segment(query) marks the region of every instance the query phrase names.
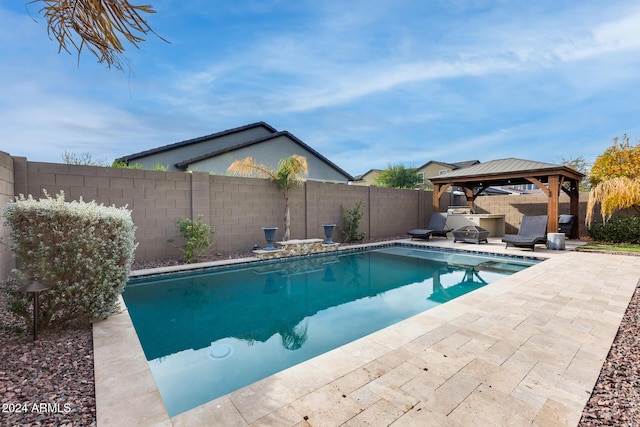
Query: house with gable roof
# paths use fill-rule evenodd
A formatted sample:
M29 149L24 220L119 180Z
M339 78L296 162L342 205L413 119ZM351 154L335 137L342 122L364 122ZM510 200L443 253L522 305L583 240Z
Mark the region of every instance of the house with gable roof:
M281 159L294 155L301 155L307 159L309 174L307 179L320 181L339 182L353 182L353 177L327 158L288 131L279 131L265 122L258 122L228 130L159 147L141 152L119 157L116 161L131 164L140 164L146 169L153 169L155 165L164 165L170 171L194 171L209 172L219 175L226 175L228 167L236 160L251 157L259 163L271 166L275 169Z
M455 170L481 163L477 160L471 160L453 163L432 160L416 168L418 172L419 179L419 183L418 187L422 189L432 189L432 184L426 177L445 174ZM366 186L370 185L374 185L377 177L383 170L379 169L371 169L362 175L356 176L353 184Z
M443 175L456 170L465 168L481 163L477 160L469 160L465 161L450 163L439 161L430 161L417 168L420 181L420 187L424 189L431 189L434 187L428 177Z

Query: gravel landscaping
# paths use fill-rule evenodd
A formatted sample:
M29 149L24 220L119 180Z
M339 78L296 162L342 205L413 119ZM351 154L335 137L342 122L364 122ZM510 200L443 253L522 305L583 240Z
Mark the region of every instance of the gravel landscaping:
M69 325L63 328L41 331L38 335L39 340L33 343L31 332L23 330L23 325L7 312L5 295L0 293L0 402L2 406L0 425L5 426L25 425L38 426L95 426L96 421L93 364L92 330L90 325ZM594 390L584 410L579 426L631 426L640 425L640 338L637 332L640 325L640 291L637 289L628 307L613 345L605 362ZM177 264L175 260L135 264L135 269ZM218 259L250 256L251 252L213 257Z

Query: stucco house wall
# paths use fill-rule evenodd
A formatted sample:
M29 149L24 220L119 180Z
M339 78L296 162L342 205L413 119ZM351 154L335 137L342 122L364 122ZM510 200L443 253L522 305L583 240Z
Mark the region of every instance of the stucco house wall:
M430 161L419 167L418 168L418 172L423 174L424 182L420 187L424 189L432 189L434 184L427 178L437 176L459 169L471 166L480 163L478 160L468 160L463 162L450 163L438 161Z
M436 162L430 162L418 169L418 173L423 174L424 180L422 187L431 189L433 187L431 183L427 178L438 175L443 171L449 172L453 170L451 166Z
M375 184L376 179L383 170L377 169L372 169L367 172L361 176L356 179L353 183L353 185L366 186L370 186Z
M213 134L121 157L116 161L124 161L131 165L138 163L148 170L153 169L157 164L166 167L168 171L186 170L211 173L217 175L228 175L227 169L236 160L251 157L258 163L269 165L275 170L281 159L295 155L302 155L307 159L309 170L308 179L313 180L343 182L353 181L353 177L321 154L287 131L278 131L266 123L260 122Z
M277 132L275 129L266 124L258 123L235 129L188 140L152 149L132 155L124 156L117 160L124 160L128 159L130 165L138 163L145 169L152 169L157 164L168 167L167 171L176 171L180 170L174 164L189 159L205 155L211 152L226 149L245 142L261 138Z
M191 163L189 170L213 172L216 175L228 175L227 168L236 160L240 160L247 157L251 157L275 170L281 159L295 155L300 155L305 157L308 163L309 175L308 179L320 181L335 182L347 182L348 180L342 173L330 167L313 153L296 143L283 134L275 138L220 154L210 158Z

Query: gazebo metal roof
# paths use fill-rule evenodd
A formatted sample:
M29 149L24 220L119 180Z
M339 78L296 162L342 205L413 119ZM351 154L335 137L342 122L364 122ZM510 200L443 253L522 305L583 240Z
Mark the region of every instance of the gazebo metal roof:
M548 207L549 222L547 228L548 232L558 232L558 207L560 191L564 191L570 198L570 213L577 217L579 213L579 183L585 175L566 166L514 158L507 158L482 163L452 171L446 174L429 178L434 186L433 198L435 212L440 210L440 197L451 185L463 188L467 196L467 205L472 206L476 197L490 186L498 186L528 184L532 183L542 190L549 198ZM576 229L570 237L577 237L580 231Z

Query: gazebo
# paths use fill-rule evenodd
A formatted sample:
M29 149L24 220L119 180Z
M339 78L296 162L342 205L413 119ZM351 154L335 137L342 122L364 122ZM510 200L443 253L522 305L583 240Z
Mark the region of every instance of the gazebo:
M453 186L462 188L466 195L467 205L472 206L476 198L485 190L491 186L509 186L525 184L534 184L548 196L548 217L547 232L558 232L559 202L560 191L566 192L570 199L570 214L579 217L579 184L584 175L566 166L513 158L504 159L495 160L452 171L446 174L428 178L434 185L433 198L434 211L440 211L440 198L449 187ZM579 224L574 229L570 237L576 239L579 235Z

